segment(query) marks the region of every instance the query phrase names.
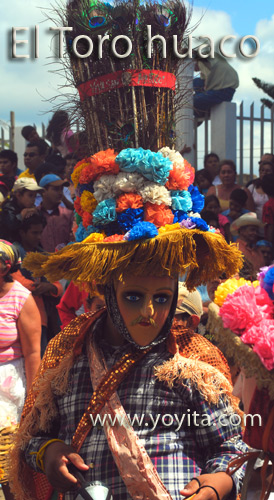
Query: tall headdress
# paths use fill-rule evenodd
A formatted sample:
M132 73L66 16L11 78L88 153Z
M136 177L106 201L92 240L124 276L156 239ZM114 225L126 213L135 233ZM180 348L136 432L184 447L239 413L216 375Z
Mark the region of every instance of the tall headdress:
M197 188L193 186L195 170L179 153L172 149L175 139L174 133L175 111L183 94L176 84L176 70L180 59L174 54L174 44L180 48L189 20L184 4L175 0L161 3L117 2L112 5L91 0L74 0L67 6L66 23L74 29L67 34L67 44L73 78L80 95L80 107L85 120L88 146L91 155L76 164L72 177L77 193L75 204L77 223L76 242L51 256L39 255L29 256L25 262L37 275L45 275L50 279L63 278L83 282L94 280L98 283L105 283L124 272L153 275L187 273L186 284L191 288L225 272L233 274L241 264L241 254L235 247L229 247L221 235L214 233L200 216L204 201ZM151 36L161 35L162 39L153 41L150 55L147 26L151 26ZM116 56L127 52L128 42L125 37L131 40L132 47L126 59ZM116 37L115 58L111 52L111 45ZM104 37L104 43L101 58L98 51ZM93 46L93 52L86 58L78 57L86 54Z

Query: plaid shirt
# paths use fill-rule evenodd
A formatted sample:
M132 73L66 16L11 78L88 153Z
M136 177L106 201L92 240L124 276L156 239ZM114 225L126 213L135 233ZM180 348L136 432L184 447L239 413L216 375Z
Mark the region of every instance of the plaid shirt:
M219 417L225 413L229 415L233 414L233 409L221 400L218 406L208 404L186 379L185 385L176 385L169 389L164 383L157 380L154 375L154 367L171 358L164 342L156 346L137 363L120 385L117 392L125 411L132 419L133 415L144 416L142 424L133 426L152 461L161 479L174 500L181 500L180 489L194 477L204 473L225 471L230 460L234 457L246 451L248 447L242 442L240 426L230 424L222 426L218 424ZM34 469L40 471L35 462L35 456L29 453L37 451L46 439L59 438L70 444L76 428L91 398L92 390L87 354L83 353L77 360L70 372L68 388L65 395L55 397L59 413L58 421L53 422L51 433L32 439L25 450L26 461ZM101 425L96 425L90 432L81 449L80 453L86 464L94 463L93 468L84 473L87 481L100 481L108 485L112 492L115 500L131 499L121 478L108 446L104 431ZM128 349L128 344L116 348L98 340L109 369L113 366ZM228 499L235 499L240 486L243 473L243 468L234 475L234 488ZM182 418L185 413L184 422L179 430L174 417ZM73 493L65 493L65 500L73 500ZM154 427L150 414L156 420L158 415L158 423ZM196 411L195 421L191 416Z

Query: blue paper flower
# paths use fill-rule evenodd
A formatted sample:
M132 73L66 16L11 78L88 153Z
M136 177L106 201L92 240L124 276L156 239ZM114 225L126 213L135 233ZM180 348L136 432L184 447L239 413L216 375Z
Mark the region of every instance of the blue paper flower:
M204 207L204 196L200 193L198 188L196 186L190 185L188 189L188 190L191 195L193 207L192 205L192 211L195 213L200 213L201 211Z
M98 228L94 227L93 225L89 225L86 229L84 228L82 223L80 223L75 234L75 238L76 242L81 242L86 238L92 233L96 232L100 232Z
M163 185L166 183L171 169L172 169L172 163L169 158L164 157L161 153L157 152L157 153L141 148L135 149L129 148L121 151L116 158L116 161L119 165L121 171L130 172L136 172L141 174L150 181Z
M181 190L172 190L171 192L170 190L172 201L172 209L175 210L179 210L183 212L187 212L191 210L192 208L192 201L191 196L189 192L184 190L180 191Z
M117 221L115 221L101 227L101 230L105 232L106 236L111 236L115 234L123 234L124 231L121 228Z
M265 289L269 296L271 300L274 300L273 286L274 280L274 267L270 267L266 273L264 277L262 287Z
M136 240L139 239L143 239L152 238L158 235L158 230L156 226L152 223L148 222L139 222L131 229L129 234L128 241Z
M106 225L115 220L116 220L116 203L114 199L113 198L109 198L100 202L95 209L93 213L93 223L95 226Z
M187 213L181 210L172 210L174 217L173 224L179 222L180 224L180 222L188 217Z
M136 209L129 208L118 214L117 217L118 223L124 232L126 232L130 230L137 223L143 221L144 215L144 211L142 208Z
M209 230L209 226L208 225L202 218L196 217L190 217L191 221L195 223L196 224L196 228L201 230L203 231L207 231Z

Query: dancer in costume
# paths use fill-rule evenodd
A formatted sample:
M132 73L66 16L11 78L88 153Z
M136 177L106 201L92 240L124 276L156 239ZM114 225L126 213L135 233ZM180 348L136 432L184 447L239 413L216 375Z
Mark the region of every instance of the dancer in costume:
M229 371L222 355L203 338L186 329L171 329L177 301L177 280L180 273L186 274L186 285L189 289L225 272L232 276L241 265L241 255L235 247L231 247L202 220L199 213L203 206L203 198L193 184L194 170L180 154L169 148L174 145L175 75L176 64L169 50L165 59L159 44L155 44L150 58L145 55L146 25L152 25L152 34L166 34L170 46L173 34L177 32L179 47L187 24L186 8L177 2L158 5L133 2L112 5L74 0L69 3L66 20L73 29L67 40L74 81L79 91L91 156L76 164L72 177L76 190L75 208L77 216L76 242L51 255L29 255L24 264L38 276L42 272L48 279L65 278L82 285L95 281L105 295L106 309L77 318L50 342L42 362L40 374L28 399L13 455L11 474L14 494L19 500L50 499L54 489L61 492L60 499L73 500L77 481L67 468L70 461L84 474L87 481L97 480L107 484L115 500L138 499L178 499L195 494L197 500L236 499L243 473L242 468L232 478L226 472L229 459L240 456L246 448L242 442L240 425L221 426L220 418L237 413L237 400L232 396ZM73 55L73 36L80 34L128 35L133 42L132 54L123 59L110 57L81 59ZM123 38L115 47L120 54L125 52ZM83 54L87 50L83 42L77 48Z
M209 321L208 325L223 352L232 359L240 367L241 371L235 384L234 393L241 398L245 414L250 416L246 422L244 440L251 448L242 459L234 460L231 465L231 471L246 461L248 462L241 499L246 500L265 500L274 498L274 353L274 312L273 299L274 267L270 266L261 269L258 281L252 283L243 279L230 279L219 285L215 293L215 304L211 304L209 308Z

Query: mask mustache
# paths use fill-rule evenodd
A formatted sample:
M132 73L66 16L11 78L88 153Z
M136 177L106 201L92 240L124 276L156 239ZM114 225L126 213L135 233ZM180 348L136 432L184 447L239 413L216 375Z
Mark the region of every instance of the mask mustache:
M134 325L138 324L142 322L145 322L150 323L151 326L156 327L157 327L157 324L153 318L150 318L144 319L141 315L134 320L132 321L131 326L136 326Z

